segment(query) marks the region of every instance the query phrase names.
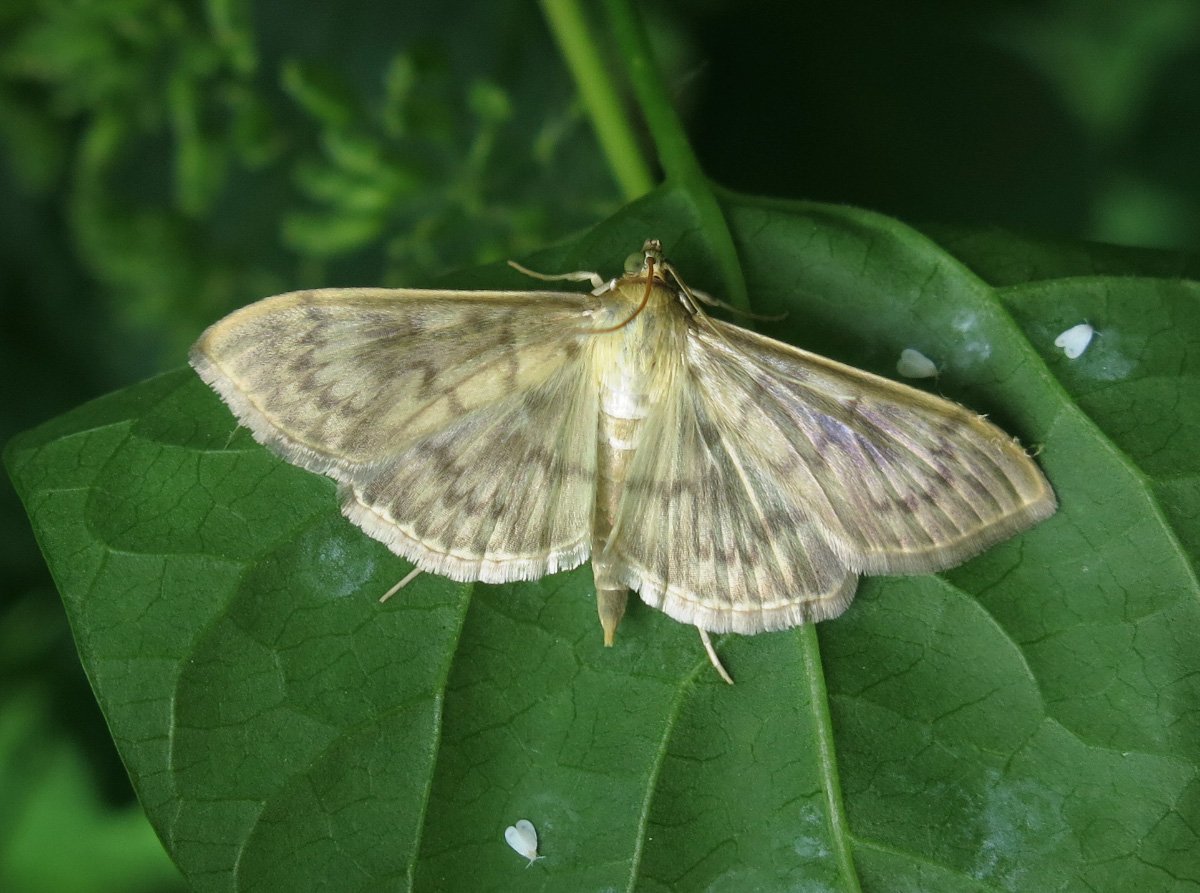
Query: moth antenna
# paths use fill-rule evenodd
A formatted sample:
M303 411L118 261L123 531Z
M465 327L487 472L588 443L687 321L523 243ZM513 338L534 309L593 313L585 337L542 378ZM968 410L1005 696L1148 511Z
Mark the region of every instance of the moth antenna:
M779 321L786 318L787 313L768 315L755 313L751 311L744 310L726 302L704 291L690 287L679 275L672 265L664 263L664 268L672 277L680 289L689 299L693 310L699 311L699 303L722 308L738 316L763 321Z
M543 281L575 281L579 282L586 281L590 283L594 289L601 289L605 283L599 273L588 271L576 271L560 274L547 274L534 271L513 260L507 260L508 265L519 272L530 277Z
M653 289L655 259L649 255L646 260L647 268L646 285L642 300L636 309L627 319L613 326L604 328L587 330L587 334L604 334L614 332L627 326L643 312L647 305Z
M711 306L720 307L736 315L746 318L763 321L779 321L784 319L789 315L785 312L778 314L761 314L739 308L711 295L706 292L688 287L676 276L677 282L695 299Z
M732 352L737 352L737 348L729 341L721 330L717 327L708 314L703 311L699 306L694 306L694 316L698 319Z
M788 314L787 312L776 314L761 314L750 311L743 310L735 306L721 300L713 298L711 302L711 306L718 306L723 308L731 313L741 317L759 321L781 321L787 318ZM694 292L698 296L702 293Z

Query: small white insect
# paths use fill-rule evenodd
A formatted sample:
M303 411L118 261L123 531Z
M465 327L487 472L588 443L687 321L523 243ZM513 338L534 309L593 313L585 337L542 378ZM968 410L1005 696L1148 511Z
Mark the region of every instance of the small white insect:
M509 846L519 854L529 860L529 865L543 857L538 855L538 840L536 830L531 822L525 819L521 819L505 829L505 839Z
M905 348L902 352L896 366L898 374L910 378L927 378L937 376L939 371L936 365L926 356L912 348Z
M1067 358L1076 359L1087 349L1095 332L1094 327L1087 323L1080 323L1061 333L1055 340L1055 345L1063 350Z

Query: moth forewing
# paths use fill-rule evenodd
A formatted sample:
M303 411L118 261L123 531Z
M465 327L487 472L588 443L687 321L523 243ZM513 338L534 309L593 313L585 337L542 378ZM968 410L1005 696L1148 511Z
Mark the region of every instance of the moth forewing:
M503 581L536 578L583 563L590 553L597 399L583 356L587 340L579 333L597 306L593 296L551 292L490 292L364 289L330 289L281 295L240 310L211 327L192 348L191 363L259 440L289 461L339 480L343 514L421 569L463 580Z
M283 453L294 449L299 465L310 459L322 474L391 457L398 446L439 430L473 409L487 407L508 394L540 385L581 349L572 335L596 304L592 296L553 292L455 291L408 289L322 289L281 294L236 311L204 331L190 352L191 363L261 441Z
M687 287L653 241L646 243L640 268L606 283L593 273L571 273L565 278L593 284L591 292L332 289L282 294L238 311L211 327L192 348L191 363L259 440L289 461L339 480L343 512L363 530L424 570L462 580L526 580L576 566L591 557L606 642L620 621L627 586L674 618L704 630L752 633L835 617L850 603L859 573L920 573L957 563L1054 512L1055 495L1018 443L975 414L955 404L707 317L699 304L719 301Z

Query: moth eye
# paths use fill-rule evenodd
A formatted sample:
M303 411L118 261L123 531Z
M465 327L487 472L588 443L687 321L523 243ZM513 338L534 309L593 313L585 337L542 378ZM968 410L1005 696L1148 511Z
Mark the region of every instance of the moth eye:
M625 259L624 266L625 273L630 274L640 271L644 263L645 257L644 253L637 253L631 254Z

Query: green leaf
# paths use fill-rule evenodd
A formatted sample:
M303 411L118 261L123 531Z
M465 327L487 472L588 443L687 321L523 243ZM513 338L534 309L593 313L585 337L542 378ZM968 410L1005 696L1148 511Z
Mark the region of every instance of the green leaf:
M888 376L902 348L917 347L943 370L931 387L986 414L1039 451L1062 508L1046 523L943 575L866 580L847 614L818 628L820 665L806 630L719 639L718 647L738 684L725 687L710 669L693 631L635 603L611 651L602 647L587 567L531 584L471 587L424 575L384 605L376 601L409 567L339 517L332 482L288 466L258 447L189 370L176 371L87 405L16 440L6 457L65 601L85 666L147 813L195 889L796 889L900 891L1200 889L1200 589L1197 585L1200 310L1195 282L1122 277L1117 254L1106 276L1050 279L1054 248L1042 248L1039 275L1020 280L1013 240L976 233L962 259L896 221L852 209L720 197L755 311L789 314L764 332ZM661 190L576 240L527 261L532 268L616 272L647 235L663 239L676 266L699 288L718 288L722 267L707 255L696 209L683 192ZM545 859L529 867L503 843L503 828L522 817L535 823ZM1052 345L1056 333L1086 318L1100 333L1082 358L1070 362ZM527 280L501 267L458 275L447 285L521 287ZM975 265L1009 271L999 290L971 271Z

